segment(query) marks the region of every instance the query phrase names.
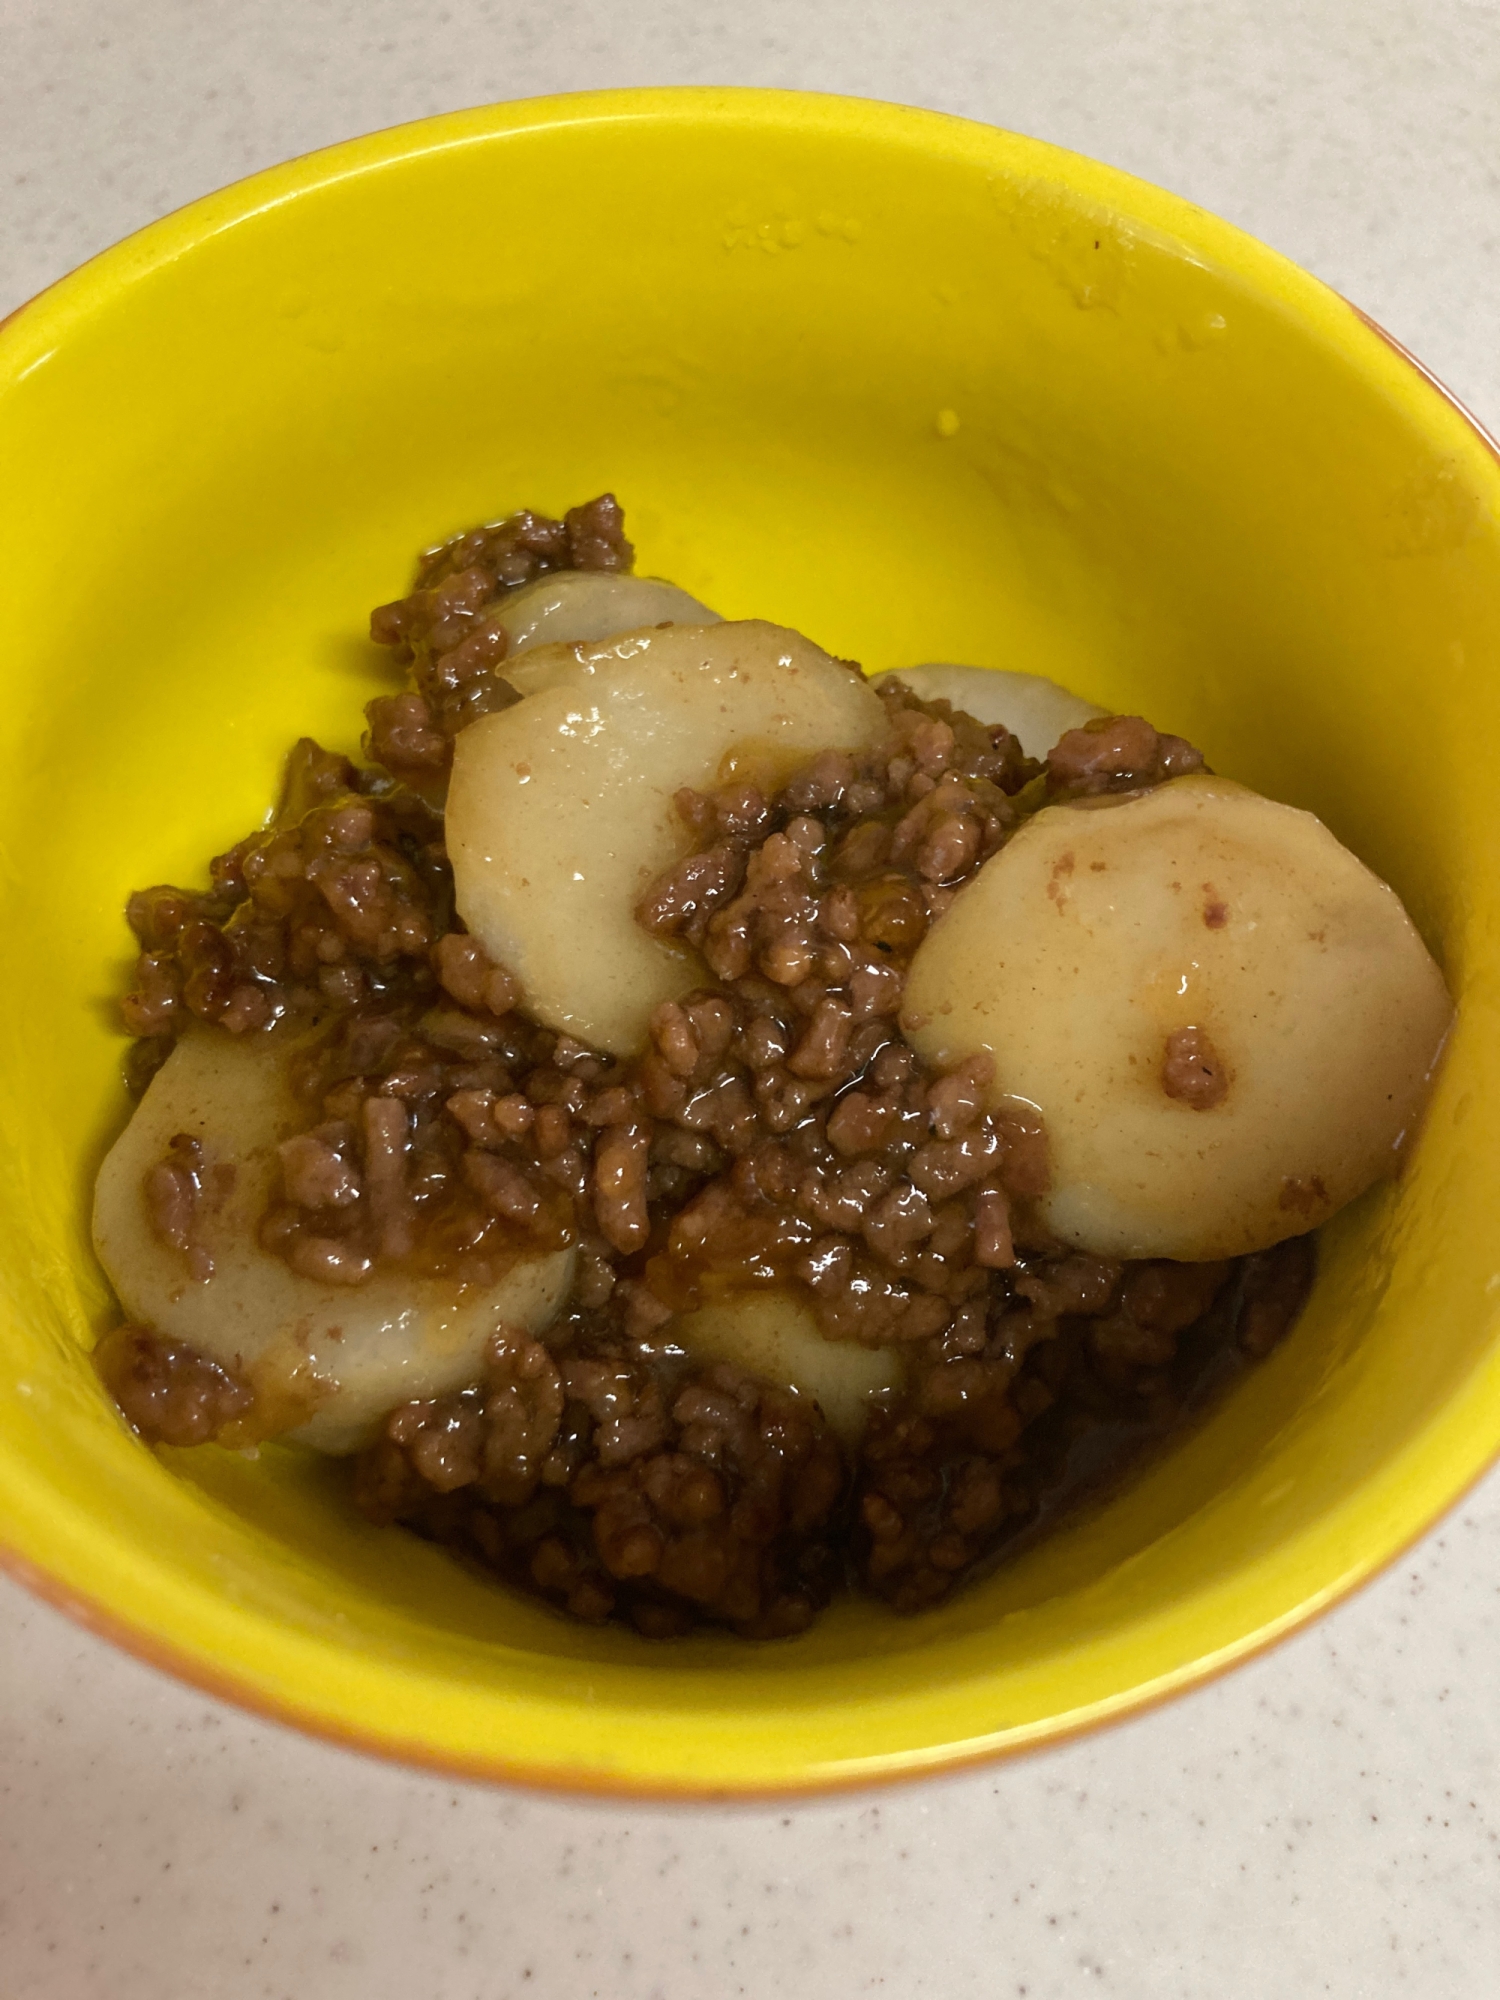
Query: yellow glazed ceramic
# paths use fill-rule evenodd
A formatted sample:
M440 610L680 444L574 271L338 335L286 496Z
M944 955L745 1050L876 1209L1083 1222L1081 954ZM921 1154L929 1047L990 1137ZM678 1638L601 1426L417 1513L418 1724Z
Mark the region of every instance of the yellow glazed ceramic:
M686 90L581 97L464 113L333 149L197 203L66 278L0 332L0 571L6 639L0 865L8 975L0 1114L0 1530L17 1573L138 1651L233 1698L351 1742L465 1771L568 1786L728 1794L905 1774L1056 1737L1189 1685L1282 1633L1373 1572L1452 1501L1500 1449L1500 800L1489 747L1500 731L1500 466L1464 415L1336 295L1221 222L1128 177L1010 134L887 106L773 94ZM419 544L524 502L555 510L609 485L623 498L642 562L724 611L783 620L874 669L933 656L1032 668L1196 739L1219 770L1316 811L1402 893L1462 999L1459 1026L1426 1132L1405 1174L1330 1228L1316 1298L1292 1340L1133 1491L939 1612L909 1623L848 1603L798 1642L757 1648L711 1637L665 1646L573 1626L478 1583L430 1547L362 1524L329 1466L286 1449L152 1456L112 1415L85 1357L111 1309L86 1241L90 1178L126 1111L112 998L129 952L120 909L132 884L197 879L205 857L260 820L296 734L353 748L362 702L387 683L360 631L369 606L402 590Z

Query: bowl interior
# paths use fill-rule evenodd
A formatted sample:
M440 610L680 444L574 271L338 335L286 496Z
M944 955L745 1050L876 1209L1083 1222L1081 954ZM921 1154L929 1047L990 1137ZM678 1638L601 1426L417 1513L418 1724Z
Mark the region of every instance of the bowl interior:
M197 204L67 279L0 332L6 669L0 883L14 975L0 1099L0 1531L19 1567L142 1650L236 1697L394 1753L556 1783L731 1792L890 1774L1031 1741L1128 1709L1260 1644L1389 1559L1500 1447L1497 1299L1497 808L1483 743L1500 718L1500 475L1473 428L1332 293L1187 204L1047 147L926 113L778 94L681 92L571 99L464 114L333 150ZM781 619L873 669L934 657L1035 669L1197 740L1217 769L1317 812L1405 897L1463 1003L1430 1120L1405 1172L1329 1228L1315 1300L1291 1341L1141 1482L943 1610L908 1623L848 1602L796 1644L751 1648L707 1637L666 1647L573 1626L479 1583L415 1540L366 1528L328 1465L289 1449L151 1455L113 1417L85 1357L112 1310L86 1232L92 1173L126 1112L112 1002L131 952L120 908L133 885L199 879L206 859L263 818L296 735L355 750L363 702L392 683L363 633L369 606L403 591L418 546L523 503L556 510L609 486L622 498L640 561L728 613Z

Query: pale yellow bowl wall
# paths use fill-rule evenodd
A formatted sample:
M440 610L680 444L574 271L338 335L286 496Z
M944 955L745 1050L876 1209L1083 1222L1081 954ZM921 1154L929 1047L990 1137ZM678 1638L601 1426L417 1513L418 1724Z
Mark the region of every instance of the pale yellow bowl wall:
M880 1776L1024 1744L1128 1710L1261 1644L1386 1561L1464 1488L1500 1447L1497 828L1500 475L1476 431L1336 296L1229 228L1140 183L1035 143L922 113L778 94L683 92L568 99L459 115L333 150L197 204L68 278L0 332L0 576L7 647L0 861L10 1009L0 1104L0 1535L42 1584L182 1672L304 1723L396 1753L564 1784L736 1792ZM668 1648L568 1625L355 1518L328 1467L285 1451L151 1455L124 1433L83 1352L111 1312L85 1230L90 1176L126 1110L111 1000L129 952L119 909L133 884L200 879L204 859L261 819L297 733L353 749L363 701L392 683L361 635L369 606L402 591L419 544L522 503L557 509L608 485L625 503L641 562L725 612L783 620L873 669L938 657L1033 669L1192 737L1220 771L1315 810L1402 893L1462 998L1461 1028L1411 1170L1329 1230L1316 1300L1293 1338L1199 1433L1128 1495L936 1614L908 1623L846 1603L799 1643L755 1649L708 1637Z

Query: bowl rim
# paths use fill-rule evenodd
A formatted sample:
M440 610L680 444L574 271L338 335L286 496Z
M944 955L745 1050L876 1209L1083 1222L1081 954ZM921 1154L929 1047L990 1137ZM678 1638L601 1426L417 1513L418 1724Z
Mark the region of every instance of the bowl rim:
M683 85L567 93L500 102L410 121L311 151L200 196L97 253L0 318L0 392L47 362L75 326L125 288L243 222L325 187L427 155L537 130L596 125L697 123L707 118L746 129L812 124L854 142L897 143L1012 166L1022 156L1034 171L1194 247L1321 325L1356 368L1397 361L1405 383L1447 406L1500 475L1500 442L1441 380L1380 324L1325 283L1246 232L1143 179L1048 142L954 115L861 97L778 89ZM279 1696L254 1678L128 1617L29 1556L0 1523L0 1569L36 1597L136 1658L209 1695L332 1744L460 1778L572 1795L675 1804L788 1800L932 1777L1051 1747L1148 1711L1271 1648L1396 1564L1500 1462L1500 1438L1436 1468L1437 1421L1401 1457L1423 1456L1425 1476L1392 1546L1347 1561L1332 1579L1229 1643L1067 1715L936 1746L847 1761L837 1768L807 1765L762 1783L581 1770L555 1754L548 1760L451 1750L332 1717L312 1701ZM1464 1402L1475 1387L1472 1376L1451 1399Z

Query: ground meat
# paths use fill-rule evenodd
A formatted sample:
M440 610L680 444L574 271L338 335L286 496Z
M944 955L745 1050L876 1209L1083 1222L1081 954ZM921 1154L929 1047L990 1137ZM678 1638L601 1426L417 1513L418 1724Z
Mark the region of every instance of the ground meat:
M619 508L607 494L557 521L525 512L455 539L424 556L412 595L373 614L371 632L409 666L411 686L370 706L372 770L299 743L274 823L213 863L207 892L156 887L130 899L142 956L125 1006L142 1084L191 1021L246 1035L291 1014L309 1025L290 1081L305 1122L282 1142L260 1244L315 1282L357 1287L382 1268L492 1285L518 1256L576 1245L578 1275L570 1305L543 1344L498 1340L484 1381L459 1395L397 1409L356 1467L356 1497L373 1519L410 1525L583 1618L621 1617L656 1635L705 1619L759 1637L800 1631L847 1571L904 1611L931 1603L1045 1513L1116 1442L1160 1434L1228 1353L1264 1354L1299 1310L1312 1269L1301 1243L1232 1265L1122 1264L1069 1252L1046 1235L1033 1208L1049 1182L1045 1130L1020 1110L991 1111L986 1057L940 1074L923 1065L896 1026L907 965L952 896L1046 799L1120 795L1201 766L1196 750L1135 717L1108 717L1064 736L1041 767L1005 729L883 683L887 737L871 751L819 754L771 795L742 780L676 801L695 850L646 890L637 917L649 934L695 947L709 978L655 1011L646 1052L622 1062L528 1022L514 978L457 925L437 808L455 730L515 696L501 675L503 595L551 568L629 568ZM724 1285L789 1287L830 1338L904 1350L906 1394L875 1414L851 1463L806 1400L727 1368L690 1369L670 1345L673 1318ZM211 1364L131 1327L100 1349L107 1379L143 1436L198 1442L241 1418L249 1392ZM202 1165L180 1139L145 1191L157 1233L193 1268ZM1228 1081L1206 1035L1190 1028L1166 1044L1161 1087L1197 1110L1219 1102Z
M623 515L613 495L606 494L569 511L562 522L526 511L458 536L428 552L421 561L414 593L371 613L370 635L409 666L412 686L404 693L377 698L367 706L369 756L395 774L420 787L441 776L450 760L452 738L466 723L514 703L517 694L497 671L508 649L503 607L511 592L545 573L561 569L629 572L634 553L623 532Z
M187 1134L177 1134L170 1143L168 1154L146 1172L143 1190L147 1212L157 1238L182 1257L189 1276L197 1283L207 1283L215 1273L212 1258L199 1239L201 1214L208 1196L208 1171L200 1143Z
M305 1011L421 997L435 988L431 948L451 926L451 882L437 817L417 796L397 788L380 791L346 762L305 741L297 747L275 823L210 863L214 888L203 896L164 886L135 893L126 912L141 945L133 988L121 1005L127 1027L138 1035L176 1034L195 1018L240 1034L266 1027L294 1008Z
M1010 1299L981 1327L976 1321L928 1352L903 1409L874 1413L858 1459L854 1558L860 1580L903 1613L930 1606L1019 1538L1056 1519L1065 1503L1107 1484L1281 1338L1300 1311L1314 1274L1310 1243L1304 1237L1233 1265L1117 1264L1077 1256L1049 1266L1041 1261L1010 1287Z
M1054 799L1080 798L1138 791L1204 768L1202 755L1182 738L1157 732L1150 723L1137 716L1097 717L1063 735L1047 757L1048 793Z
M365 1004L338 1014L303 1053L294 1079L312 1124L279 1147L280 1190L261 1223L260 1242L303 1274L338 1283L361 1283L382 1265L492 1285L518 1254L563 1247L579 1235L586 1168L571 1109L612 1072L611 1063L534 1027L512 1011L496 1015L485 1000L504 1000L512 989L469 938L451 932L432 953L434 1003ZM482 1012L458 1006L447 992L450 983L478 999Z
M650 1636L670 1636L706 1619L750 1637L785 1637L805 1629L831 1592L838 1570L833 1538L846 1483L843 1461L815 1406L731 1367L654 1369L604 1334L575 1351L497 1339L485 1381L470 1392L397 1410L356 1470L356 1501L373 1520L407 1523L590 1622L621 1616Z
M1191 1026L1171 1033L1166 1039L1161 1072L1162 1089L1168 1097L1184 1103L1194 1110L1209 1110L1224 1101L1229 1089L1228 1071L1205 1031L1199 1027Z
M149 1329L124 1324L105 1335L95 1350L95 1367L129 1423L148 1442L187 1447L208 1442L249 1413L254 1400L250 1387L191 1347L167 1342Z

